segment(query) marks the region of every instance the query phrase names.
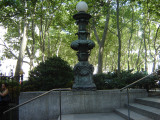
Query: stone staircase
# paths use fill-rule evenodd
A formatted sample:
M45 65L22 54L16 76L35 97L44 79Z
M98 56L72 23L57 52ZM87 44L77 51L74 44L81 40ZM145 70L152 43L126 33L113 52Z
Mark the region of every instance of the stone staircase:
M149 97L145 98L139 98L135 100L135 103L131 103L129 106L130 112L130 120L160 120L160 97ZM128 111L127 107L124 108L116 109L115 112L122 117L126 119L128 119Z
M134 103L130 103L129 107L130 109L130 120L160 120L160 96L158 97L154 97L140 98L136 99ZM62 115L61 120L128 120L128 113L127 104L126 107L117 109L112 113L94 113L78 114ZM60 119L61 118L57 119L60 120Z

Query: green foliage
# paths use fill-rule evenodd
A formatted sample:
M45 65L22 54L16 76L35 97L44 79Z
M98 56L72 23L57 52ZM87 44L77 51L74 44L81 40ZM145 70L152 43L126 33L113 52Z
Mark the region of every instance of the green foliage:
M113 73L109 72L108 74L98 74L94 75L94 77L93 78L97 87L97 89L119 89L126 86L127 85L132 83L146 76L147 74L143 72L140 72L132 73L132 70L128 71L122 71L119 76L118 76L117 72L111 72ZM155 76L150 76L132 86L130 87L133 88L144 88L148 90L148 89L156 87L155 86L156 81L154 81L158 78Z
M27 24L27 31L26 29L28 39L27 46L25 53L25 57L29 58L31 62L29 64L30 68L34 68L32 60L38 64L42 61L48 57L55 55L59 56L68 62L69 64L74 65L77 63L77 57L75 52L70 47L71 42L79 37L75 36L75 34L78 30L78 27L75 23L74 25L75 21L72 16L77 13L76 8L76 4L80 1L74 0L42 0L44 1L36 0L0 0L0 16L1 14L0 22L3 27L7 28L7 32L4 37L4 42L3 46L5 46L2 58L12 58L17 59L22 39L24 27L24 22L28 23ZM151 61L156 64L156 60L154 60L158 54L159 47L160 41L160 30L158 31L158 26L160 22L160 6L159 8L160 2L159 0L152 0L148 1L142 0L120 0L119 17L119 23L120 27L122 44L121 57L121 69L124 70L135 69L133 70L138 71L144 67L145 56L148 58L147 62ZM107 11L110 7L110 17L107 34L106 41L104 45L103 62L103 70L112 71L117 68L118 48L119 46L117 38L116 1L112 1L110 6L107 5L107 1L103 0L85 0L88 5L88 9L87 13L92 14L88 27L88 32L90 32L89 38L95 42L96 46L91 52L92 53L89 59L90 63L95 66L98 62L98 54L99 45L94 32L93 26L94 24L100 39L102 39L105 26ZM146 50L144 47L144 39L146 42ZM150 54L145 55L145 51ZM123 87L123 82L119 85Z
M105 82L107 75L103 74L96 74L96 76L95 74L93 78L95 83L98 90L101 89L106 89L106 85Z
M35 70L30 71L29 81L24 82L23 89L25 91L44 91L49 90L55 88L64 88L71 87L73 78L73 73L71 68L66 61L63 60L59 57L51 57L53 58L48 58L45 62L41 62L38 66L33 69Z
M95 74L93 77L95 83L98 90L103 89L112 89L113 88L113 84L112 86L113 83L113 80L112 79L117 76L117 75L113 73L109 73L107 74L104 73L100 74Z
M9 84L8 90L9 88L9 93L11 97L12 102L15 102L19 97L20 92L21 88L20 84L16 81L11 81L7 84Z

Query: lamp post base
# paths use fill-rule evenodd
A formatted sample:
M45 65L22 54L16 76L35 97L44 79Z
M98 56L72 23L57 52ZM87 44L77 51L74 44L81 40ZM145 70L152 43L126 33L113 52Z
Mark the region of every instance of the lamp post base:
M75 75L74 83L72 89L75 90L96 90L96 86L94 82L93 81L93 72L94 68L92 64L88 64L90 63L87 61L80 61L79 63L75 65L74 70L74 77Z

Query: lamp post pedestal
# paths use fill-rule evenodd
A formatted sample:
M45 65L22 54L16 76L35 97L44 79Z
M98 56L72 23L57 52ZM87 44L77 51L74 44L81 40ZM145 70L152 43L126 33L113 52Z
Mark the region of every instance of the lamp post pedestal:
M96 85L94 84L93 77L93 73L94 69L93 65L92 65L88 62L88 58L90 54L92 48L93 49L95 47L95 43L91 40L87 40L89 39L87 38L89 34L86 29L86 27L88 24L89 20L91 17L91 15L83 11L81 11L79 12L72 17L76 20L77 25L79 26L78 33L75 34L78 35L78 40L73 41L71 44L71 48L77 51L77 54L79 62L75 65L74 70L74 79L73 90L96 90Z
M74 70L74 83L72 88L75 90L96 90L96 87L94 83L92 78L93 74L94 67L92 66L94 65L88 64L90 63L86 61L86 62L81 61L80 63L79 61L79 63L75 65Z

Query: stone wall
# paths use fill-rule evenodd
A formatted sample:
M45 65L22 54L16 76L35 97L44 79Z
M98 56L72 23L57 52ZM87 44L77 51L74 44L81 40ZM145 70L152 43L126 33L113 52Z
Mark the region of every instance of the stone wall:
M86 113L99 113L110 112L117 108L123 107L127 102L127 95L125 89L122 93L118 90L99 90L97 91L62 91L61 94L61 108L62 114ZM59 91L54 91L44 96L25 105L19 108L19 120L50 120L59 116L60 106L60 96ZM145 89L131 89L129 90L130 102L133 102L135 98L143 97L147 97L148 95ZM22 103L26 101L43 93L45 92L22 92L19 99L19 103Z

